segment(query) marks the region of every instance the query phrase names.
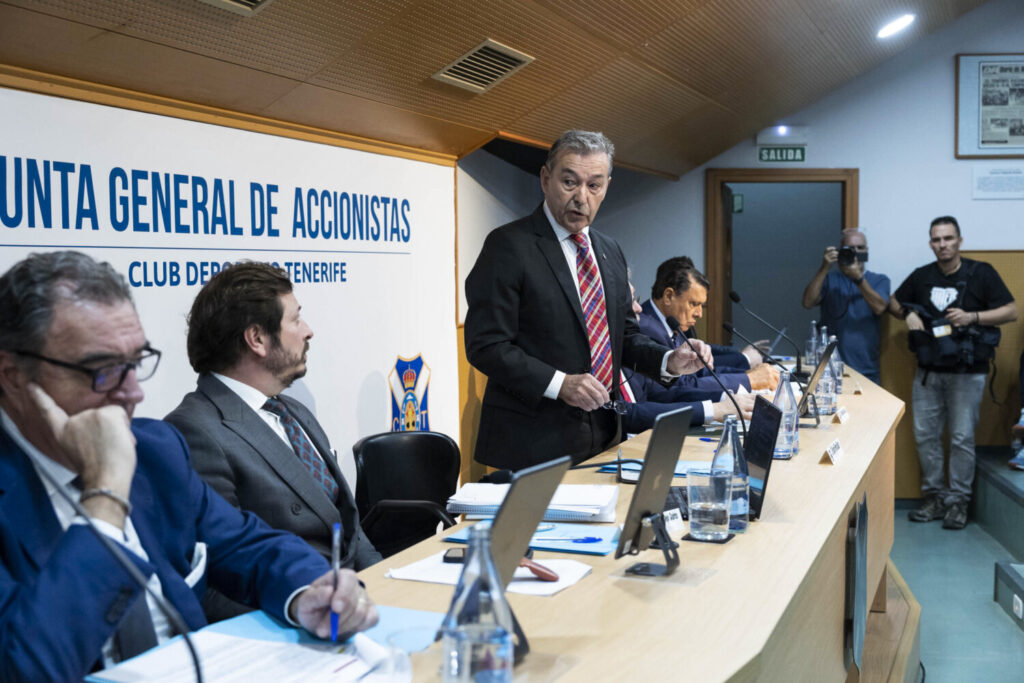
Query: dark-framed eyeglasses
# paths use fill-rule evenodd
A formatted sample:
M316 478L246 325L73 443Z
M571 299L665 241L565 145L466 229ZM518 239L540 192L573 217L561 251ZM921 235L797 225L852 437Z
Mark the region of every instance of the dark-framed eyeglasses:
M23 350L13 350L15 354L49 363L61 367L76 371L90 376L92 381L92 390L99 393L104 393L115 390L121 386L130 371L135 370L137 381L144 381L152 377L158 367L161 356L161 352L146 345L141 351L141 355L135 360L114 363L95 368L51 358L31 351Z

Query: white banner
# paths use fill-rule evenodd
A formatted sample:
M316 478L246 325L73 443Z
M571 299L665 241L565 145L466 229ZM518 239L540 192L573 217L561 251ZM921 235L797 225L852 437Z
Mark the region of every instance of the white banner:
M453 168L0 88L0 273L34 250L77 249L109 262L129 279L149 342L164 353L158 374L142 386L148 395L135 414L160 418L175 407L196 382L185 351L186 314L201 285L225 263L246 259L274 262L289 271L305 318L313 329L305 387L315 400L315 410L339 454L346 457L357 438L415 422L458 439L458 401L454 266L454 175ZM389 379L398 363L397 376L413 383L404 396L393 397ZM393 402L403 414L393 422Z

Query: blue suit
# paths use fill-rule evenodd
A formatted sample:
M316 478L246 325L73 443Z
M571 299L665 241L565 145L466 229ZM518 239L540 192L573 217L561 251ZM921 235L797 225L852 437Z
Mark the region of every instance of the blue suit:
M743 354L730 347L712 345L716 371L728 389L735 391L740 387L750 390L749 380L744 371L750 367ZM676 333L671 336L655 311L653 302L648 300L642 304L642 311L638 318L638 322L641 332L656 341L673 349L678 347L683 343ZM694 390L720 396L721 388L709 374L703 369L696 374L681 376L673 386L678 385ZM740 356L746 368L731 366L742 362L733 356Z
M691 426L703 425L705 418L702 400L716 400L710 396L694 391L688 391L677 385L666 387L637 372L627 378L636 403L628 403L623 418L623 432L631 434L636 434L653 427L656 417L663 413L685 407L692 407ZM716 385L718 392L716 396L722 392Z
M85 526L73 525L63 532L44 487L26 454L0 429L0 653L0 680L80 680L99 660L104 642L112 635L125 611L143 592ZM259 607L282 619L286 601L292 592L328 571L328 563L293 534L273 530L252 514L239 512L203 483L189 465L187 448L180 434L167 424L145 418L132 421L138 460L130 494L133 524L150 559L148 563L127 552L144 575L158 574L165 598L179 611L190 630L206 624L199 602L208 582L234 599ZM197 542L207 543L207 570L191 587L186 583Z

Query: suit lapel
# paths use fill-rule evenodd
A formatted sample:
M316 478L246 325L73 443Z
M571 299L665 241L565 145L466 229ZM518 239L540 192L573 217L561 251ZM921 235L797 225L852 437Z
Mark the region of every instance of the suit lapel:
M534 230L537 236L537 245L550 267L559 286L569 303L582 330L586 333L586 324L577 289L561 246L543 210L543 203L532 215Z
M338 511L310 475L308 470L289 445L282 440L262 419L233 392L214 377L204 375L199 378L198 389L220 410L223 425L251 446L255 457L263 459L292 490L329 526L337 519Z
M27 533L19 536L19 542L37 571L44 565L63 533L43 484L27 456L13 441L4 430L0 429L0 496L0 513L9 520L12 529L35 530L35 533Z

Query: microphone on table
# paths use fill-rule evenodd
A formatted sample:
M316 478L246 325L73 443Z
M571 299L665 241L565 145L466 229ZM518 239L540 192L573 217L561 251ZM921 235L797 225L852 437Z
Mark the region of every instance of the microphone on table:
M726 331L737 336L743 341L755 348L762 357L764 361L777 366L780 368L788 371L788 368L782 364L779 360L758 348L753 342L742 334L729 322L724 322L723 327ZM794 374L794 378L801 387L805 386Z
M743 305L739 294L734 290L729 293L730 299L739 306L745 312L778 334L793 346L796 358L796 368L792 374L794 378L806 380L809 374L802 370L801 357L801 351L798 345L789 337L785 335L784 331L779 329Z
M735 408L742 427L743 436L745 437L747 432L745 420L741 410L732 393L726 387L718 375L703 359L693 346L691 342L682 329L680 323L674 316L668 316L665 321L673 331L678 332L684 342L697 356L700 361L716 381Z

